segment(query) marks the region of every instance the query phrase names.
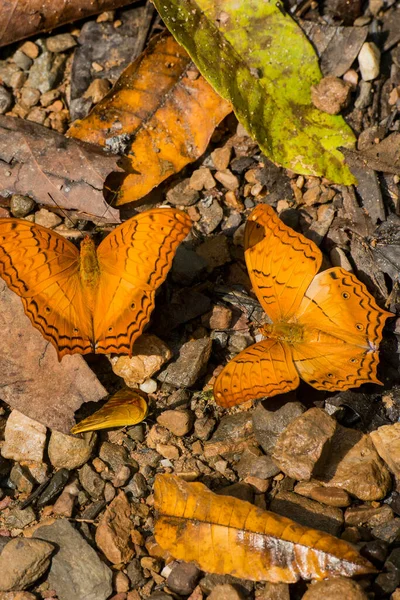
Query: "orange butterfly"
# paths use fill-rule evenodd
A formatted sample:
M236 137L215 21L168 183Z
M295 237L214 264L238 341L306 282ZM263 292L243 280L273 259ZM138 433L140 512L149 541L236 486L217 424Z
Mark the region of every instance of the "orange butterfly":
M33 324L56 349L59 360L66 354L108 353L127 354L131 355L133 343L142 332L154 307L156 290L165 279L170 268L177 247L190 231L191 221L184 212L170 208L158 208L139 214L119 226L105 238L96 250L93 240L87 237L81 242L80 253L73 244L55 232L27 221L11 218L0 219L0 274L10 289L21 297L25 312Z
M379 359L378 352L385 320L394 315L380 309L364 285L355 276L341 268L337 267L318 273L323 255L314 243L282 223L270 206L261 203L252 211L246 224L244 244L246 262L253 288L263 308L273 323L262 326L261 331L266 338L241 352L222 370L214 385L214 396L219 405L228 407L253 399L284 393L296 388L302 379L317 389L331 391L345 390L369 382L382 383L375 377Z

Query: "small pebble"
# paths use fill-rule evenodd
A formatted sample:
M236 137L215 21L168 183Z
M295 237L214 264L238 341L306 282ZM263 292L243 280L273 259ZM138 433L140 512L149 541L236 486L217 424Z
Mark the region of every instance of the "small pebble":
M21 93L21 97L20 99L22 104L28 108L30 108L34 106L39 102L40 96L41 95L39 90L27 86L22 89Z
M40 225L51 229L58 225L62 222L62 218L57 215L57 214L46 209L43 208L35 213L35 223Z
M63 33L48 38L46 41L46 46L49 51L55 53L63 52L72 48L78 44L75 39L71 34L67 33Z
M34 42L30 41L25 41L19 49L22 52L27 56L32 59L34 59L38 57L39 53L39 48Z
M365 42L362 47L360 51L358 56L358 60L362 78L365 81L370 81L375 79L379 76L380 70L380 51L376 45L372 42Z
M33 210L35 206L34 200L27 196L17 194L13 194L11 198L10 207L11 212L14 217L18 218L22 218L29 214Z

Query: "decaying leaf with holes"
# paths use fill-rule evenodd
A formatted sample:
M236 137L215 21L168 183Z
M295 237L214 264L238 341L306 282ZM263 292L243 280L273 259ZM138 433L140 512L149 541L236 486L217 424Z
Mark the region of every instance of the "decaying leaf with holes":
M153 39L144 53L124 71L112 89L85 119L74 122L67 134L78 139L107 147L121 153L127 153L127 159L121 164L128 173L121 187L116 204L120 205L140 199L169 176L180 171L183 167L203 154L215 128L225 116L231 112L231 105L220 97L198 72L185 50L170 35L161 35Z
M171 553L176 559L196 563L199 568L212 573L232 575L239 578L262 581L293 583L301 579L323 579L329 577L343 575L348 577L376 572L375 568L348 543L323 532L304 527L289 519L261 509L247 502L233 497L214 494L201 483L188 483L176 476L167 474L156 476L154 491L155 508L158 512L155 528L155 538L160 546Z

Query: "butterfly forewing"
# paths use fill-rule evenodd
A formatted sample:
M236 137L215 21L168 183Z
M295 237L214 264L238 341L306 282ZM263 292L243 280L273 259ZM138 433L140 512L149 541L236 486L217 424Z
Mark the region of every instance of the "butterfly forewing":
M85 302L79 277L79 253L73 245L58 234L36 224L17 219L0 219L0 274L12 291L21 296L25 312L35 327L54 345L60 358L65 354L78 352L83 354L92 351L92 328L90 316L85 309Z
M287 320L295 314L311 281L318 271L321 264L321 253L314 243L285 225L277 216L270 206L263 204L257 206L251 214L246 224L244 244L245 248L245 258L252 285L259 301L267 314L274 322L281 320Z
M294 365L290 349L286 344L273 340L266 339L251 346L238 354L235 358L231 360L218 377L214 386L214 396L217 403L222 406L229 407L253 399L284 393L294 389L299 385L299 377Z
M171 266L177 247L190 231L191 221L184 212L168 207L145 212L131 219L115 229L100 245L97 252L101 276L94 316L94 324L96 351L102 353L115 352L130 353L134 341L141 333L154 307L155 291L163 283Z

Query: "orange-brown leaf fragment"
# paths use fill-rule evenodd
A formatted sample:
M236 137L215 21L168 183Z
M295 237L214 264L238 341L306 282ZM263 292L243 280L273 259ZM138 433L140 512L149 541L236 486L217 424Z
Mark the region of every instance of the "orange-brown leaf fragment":
M301 577L305 579L322 579L333 576L351 576L376 572L374 567L357 552L349 543L322 532L304 527L287 518L262 510L247 502L228 496L215 495L201 483L187 483L174 475L157 475L155 482L155 507L159 514L155 527L155 537L160 546L169 552L177 559L196 563L200 569L216 574L230 574L236 577L259 581L294 583Z
M183 167L203 154L215 128L224 117L231 112L231 105L219 96L194 67L188 54L171 36L162 35L153 38L145 52L124 71L112 89L86 118L75 122L69 130L68 135L89 142L103 146L117 146L131 139L127 156L129 160L124 166L128 172L118 196L117 206L140 199L169 176L180 171Z

